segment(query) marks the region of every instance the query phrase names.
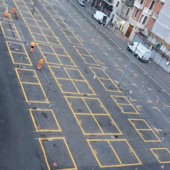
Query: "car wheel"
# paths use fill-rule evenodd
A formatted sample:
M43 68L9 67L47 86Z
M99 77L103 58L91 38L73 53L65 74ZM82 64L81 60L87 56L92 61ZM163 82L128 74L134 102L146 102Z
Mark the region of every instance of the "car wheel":
M94 18L94 15L92 13L92 18Z

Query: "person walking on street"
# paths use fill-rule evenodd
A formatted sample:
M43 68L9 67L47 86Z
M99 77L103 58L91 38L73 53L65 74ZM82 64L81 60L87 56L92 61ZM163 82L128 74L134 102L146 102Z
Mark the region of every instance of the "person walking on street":
M34 52L35 42L31 42L30 45L30 51L31 53Z
M37 66L38 70L40 70L42 66L44 61L42 57L39 61L38 65Z
M9 13L8 10L5 10L4 15L5 17L9 17Z

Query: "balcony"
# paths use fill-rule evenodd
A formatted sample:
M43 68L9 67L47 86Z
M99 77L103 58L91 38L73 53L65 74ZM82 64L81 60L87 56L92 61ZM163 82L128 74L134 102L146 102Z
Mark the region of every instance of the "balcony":
M140 10L143 9L143 4L141 4L137 1L135 1L134 6L138 9Z
M142 30L144 30L145 26L145 25L139 22L138 21L137 26L138 28Z
M158 13L154 13L152 16L152 18L156 20L158 16Z
M123 0L121 1L127 5L127 6L132 7L133 7L134 3L135 0Z
M162 3L165 3L165 0L158 0Z
M144 14L150 16L152 14L152 10L148 9L150 8L145 7L143 11Z

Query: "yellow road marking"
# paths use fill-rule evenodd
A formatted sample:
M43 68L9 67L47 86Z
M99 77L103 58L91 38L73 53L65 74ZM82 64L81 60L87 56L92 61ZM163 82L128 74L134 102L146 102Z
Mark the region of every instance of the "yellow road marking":
M157 136L157 135L149 125L144 119L128 119L129 121L132 125L143 140L145 142L161 142L160 138ZM144 131L150 131L152 134L153 132L153 135L157 138L152 140L145 139L145 138L142 133ZM144 129L140 129L136 128L136 124L142 122L146 125L146 128Z
M76 170L77 168L77 166L75 162L71 152L66 141L64 137L51 137L49 138L39 138L39 142L44 156L45 160L48 170L51 170L51 168L49 164L45 149L42 142L47 140L62 140L64 143L67 149L69 155L71 159L74 166L73 168L65 168L61 170L71 170L69 169ZM51 163L51 160L50 161Z

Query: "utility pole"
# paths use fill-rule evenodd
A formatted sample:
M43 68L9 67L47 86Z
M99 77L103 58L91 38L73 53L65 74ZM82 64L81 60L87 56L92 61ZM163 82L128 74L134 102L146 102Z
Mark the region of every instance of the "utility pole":
M34 7L33 5L32 15L34 15L35 8L37 0L34 0Z
M66 19L67 19L70 6L71 6L72 0L70 0L69 4L67 8L66 15L64 21L66 21Z
M119 88L121 84L125 75L126 74L131 62L132 62L136 49L137 50L139 43L139 41L133 53L132 54L127 66L126 67L125 71L124 71L122 76L118 84L118 86Z

